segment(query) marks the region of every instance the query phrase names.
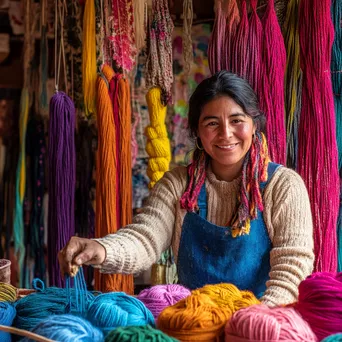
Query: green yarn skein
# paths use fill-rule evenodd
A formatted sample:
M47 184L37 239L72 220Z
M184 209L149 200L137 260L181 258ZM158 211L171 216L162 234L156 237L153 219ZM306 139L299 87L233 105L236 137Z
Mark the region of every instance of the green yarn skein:
M106 337L104 342L114 342L118 341L123 342L174 342L179 341L163 333L162 331L155 329L148 325L144 326L134 326L120 327L110 332Z

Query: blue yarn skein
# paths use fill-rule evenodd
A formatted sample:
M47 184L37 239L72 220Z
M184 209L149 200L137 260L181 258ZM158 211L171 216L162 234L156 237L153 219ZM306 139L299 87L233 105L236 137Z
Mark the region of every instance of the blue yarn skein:
M50 339L60 342L103 342L104 338L102 332L98 329L92 326L89 322L82 318L72 315L65 314L67 315L59 315L51 316L41 321L32 331L32 332ZM24 342L34 342L30 339L26 338L21 341Z
M53 287L47 288L41 280L35 279L33 282L33 287L37 292L29 295L16 302L15 306L17 314L13 325L18 328L26 330L31 330L42 320L52 315L71 314L83 314L87 309L89 305L94 299L94 295L87 291L81 290L77 287L73 288L69 286L65 289ZM82 282L82 274L79 274L80 279L78 280ZM75 279L75 285L79 285Z
M5 302L0 302L0 325L9 326L11 326L16 315L16 311L14 307L9 303ZM11 342L11 335L8 333L0 331L0 341L3 342Z
M338 334L331 335L322 340L322 342L342 342L342 333L338 333Z
M102 294L96 297L90 306L87 313L87 319L94 325L102 330L106 334L118 327L123 326L127 326L156 325L152 314L141 301L122 292L113 292L111 293Z

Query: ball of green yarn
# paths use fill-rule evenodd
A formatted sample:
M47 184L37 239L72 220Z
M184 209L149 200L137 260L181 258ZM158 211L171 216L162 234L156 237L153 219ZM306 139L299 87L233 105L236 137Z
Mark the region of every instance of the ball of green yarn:
M120 327L110 332L105 338L105 342L114 342L118 341L123 342L145 342L143 341L150 342L174 342L179 341L165 334L161 331L153 328L149 325L145 326L136 326Z

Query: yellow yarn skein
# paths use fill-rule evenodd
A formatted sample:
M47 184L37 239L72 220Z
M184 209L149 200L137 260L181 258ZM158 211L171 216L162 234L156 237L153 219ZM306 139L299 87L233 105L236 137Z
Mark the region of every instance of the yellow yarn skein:
M162 178L165 172L169 170L169 166L171 159L171 150L166 127L165 122L167 110L167 106L164 106L161 101L161 89L158 87L153 87L147 92L146 99L148 107L150 120L150 125L146 127L145 133L147 137L146 151L149 156L147 171L147 174L150 179L149 188L153 188L156 182Z
M256 304L260 304L260 302L251 291L240 291L235 285L227 283L223 283L215 285L206 285L203 287L195 290L191 293L199 293L208 295L214 302L220 306L229 307L232 314L238 310Z
M17 297L17 291L16 287L15 287L10 284L2 282L0 282L0 302L12 302L16 301Z

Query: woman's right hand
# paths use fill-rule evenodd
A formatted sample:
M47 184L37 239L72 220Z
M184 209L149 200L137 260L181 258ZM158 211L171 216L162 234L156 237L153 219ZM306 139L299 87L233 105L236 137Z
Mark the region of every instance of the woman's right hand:
M76 237L72 237L67 244L58 254L58 258L61 272L64 276L64 274L72 275L72 266L91 265L101 265L104 261L106 257L106 250L101 244L94 240L83 238Z

